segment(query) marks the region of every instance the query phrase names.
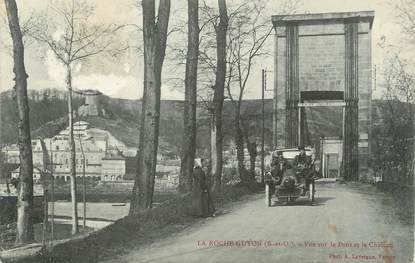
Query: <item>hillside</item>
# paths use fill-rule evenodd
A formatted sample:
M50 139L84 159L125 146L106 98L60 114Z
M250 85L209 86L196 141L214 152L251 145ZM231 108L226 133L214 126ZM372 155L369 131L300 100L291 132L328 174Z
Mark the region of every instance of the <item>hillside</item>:
M114 99L106 96L102 96L100 102L106 113L106 117L92 117L82 118L82 120L88 121L92 126L107 130L117 138L124 142L128 146L137 147L139 138L139 128L138 124L140 118L141 102L137 100L132 100ZM28 95L29 101L32 138L41 137L51 137L68 126L66 91L56 90L46 90L38 92L30 91ZM181 135L183 130L181 117L182 111L182 102L178 101L163 101L161 108L162 114L160 126L160 133L159 146L161 151L170 151L173 146L175 151L180 147ZM17 127L18 119L17 108L13 96L13 91L8 91L0 94L0 144L9 144L17 142ZM77 108L85 102L82 97L76 96L74 100L75 108Z
M30 121L30 127L33 132L49 122L56 124L55 130L60 130L62 121L61 118L65 118L67 115L67 102L64 91L51 94L43 91L39 92L35 92L31 91L29 94ZM4 144L15 143L17 140L17 130L18 116L16 103L13 97L13 91L7 91L0 94L0 144ZM74 97L74 106L77 107L83 103L83 100L79 97Z
M129 146L137 147L139 136L139 123L141 107L141 101L137 100L115 99L102 95L101 104L107 113L106 117L89 117L82 119L87 121L94 127L105 129ZM51 137L67 126L67 103L63 91L58 94L56 90L48 95L42 91L37 94L32 92L29 97L32 137ZM183 101L162 100L161 105L160 128L160 150L180 152L183 129L182 119ZM317 142L320 136L341 136L342 122L341 124L342 114L341 109L319 107L305 110L308 124L308 136L311 141ZM0 144L16 143L17 138L17 110L13 99L9 92L0 94L1 125L0 130ZM245 100L242 105L242 115L247 127L257 127L250 133L260 138L262 122L261 111L262 105L261 100ZM209 147L209 116L207 111L199 104L198 113L198 150L203 151ZM225 100L224 107L224 142L226 146L231 143L233 134L233 107L231 102ZM272 140L272 100L265 100L265 144L270 144ZM383 101L374 101L373 106L374 120L381 119L379 108L383 105ZM76 108L83 103L83 99L78 97L74 100Z

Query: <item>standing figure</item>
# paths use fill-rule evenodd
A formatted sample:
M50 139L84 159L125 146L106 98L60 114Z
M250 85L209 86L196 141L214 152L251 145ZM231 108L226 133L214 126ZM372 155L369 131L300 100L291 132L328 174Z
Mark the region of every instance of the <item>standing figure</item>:
M192 197L192 206L191 210L192 215L201 217L205 217L214 216L215 209L209 188L207 183L206 176L203 165L205 165L205 161L201 159L195 159L195 166L193 172Z

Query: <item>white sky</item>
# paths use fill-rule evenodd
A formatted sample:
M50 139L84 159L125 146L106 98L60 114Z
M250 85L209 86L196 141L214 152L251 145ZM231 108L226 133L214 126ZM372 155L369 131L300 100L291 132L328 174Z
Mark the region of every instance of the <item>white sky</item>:
M137 55L134 51L130 51L126 56L114 61L110 61L99 58L85 65L75 65L73 85L79 89L97 89L110 96L119 98L138 99L142 94L143 78L142 57ZM378 83L382 83L381 68L386 51L376 44L385 36L388 44L397 45L396 50L403 50L407 56L413 58L415 53L411 48L405 49L405 43L400 33L400 27L396 22L394 10L390 0L303 0L302 5L298 13L308 12L312 13L375 10L375 16L372 34L373 50L373 63L378 66ZM28 81L29 89L55 88L64 89L64 70L51 52L45 52L38 48L32 46L25 49L25 59L26 67L29 77ZM140 15L140 8L139 1L131 0L88 0L96 6L94 21L99 22L124 24L140 24L142 19ZM260 98L261 76L260 72L263 67L272 70L273 65L271 57L257 63L249 80L245 99L251 99ZM0 91L8 90L13 86L12 57L1 45L0 58ZM33 11L43 11L48 10L48 3L57 1L27 0L17 0L20 20L24 21ZM183 88L170 86L168 81L164 81L162 89L162 99L183 99ZM171 25L181 16L186 18L186 0L172 0L171 19ZM0 27L0 37L2 43L10 43L10 37L7 31L7 26L3 23ZM277 1L269 1L267 10L270 15L279 14ZM5 15L4 2L0 1L0 13L3 19ZM268 74L267 86L271 88L273 83L272 74ZM131 33L127 37L133 40L139 39L137 34ZM374 97L378 98L382 93L379 87L374 93ZM163 72L168 76L170 69L166 65ZM273 37L268 39L267 45L273 46ZM208 3L216 4L215 0L209 0ZM271 92L267 92L268 99L272 96ZM239 0L227 1L237 3Z

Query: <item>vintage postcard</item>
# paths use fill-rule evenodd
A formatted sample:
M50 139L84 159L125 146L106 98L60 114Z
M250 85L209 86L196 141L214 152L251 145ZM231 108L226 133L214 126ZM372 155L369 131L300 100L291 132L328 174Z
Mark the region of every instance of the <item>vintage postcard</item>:
M251 0L0 0L0 262L155 262L178 263L187 262L376 263L414 263L415 75L415 0Z

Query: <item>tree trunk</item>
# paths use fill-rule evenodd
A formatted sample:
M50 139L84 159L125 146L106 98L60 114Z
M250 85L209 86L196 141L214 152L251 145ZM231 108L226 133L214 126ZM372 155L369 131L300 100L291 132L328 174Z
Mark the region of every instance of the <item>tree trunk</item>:
M257 152L256 148L257 146L256 142L254 138L248 137L246 140L248 150L250 157L250 171L249 169L251 180L255 180L255 174L256 176L255 170L255 166L256 162Z
M243 133L241 127L240 113L239 102L236 106L234 116L234 127L235 131L234 135L236 147L237 155L237 171L240 178L242 182L246 183L248 180L247 173L244 162L244 140Z
M66 84L68 92L68 108L69 130L69 136L70 158L70 187L72 207L72 234L74 235L79 232L78 223L77 196L76 195L77 190L76 179L76 160L75 143L73 131L73 114L72 91L72 83L71 66L69 63L66 67L67 74L66 79Z
M210 111L210 164L211 178L213 182L211 186L213 191L215 189L215 185L217 184L216 180L217 180L216 176L214 176L217 169L217 163L218 157L217 159L216 140L216 129L214 112L213 109L211 113ZM220 185L220 181L219 179L219 184L217 185Z
M15 80L15 88L19 119L18 126L18 139L20 159L20 178L17 207L17 236L16 243L21 244L30 242L34 240L33 221L33 166L31 142L29 114L29 108L27 94L27 77L24 64L24 47L19 23L17 6L15 0L5 0L7 14L9 26L13 43L13 52Z
M255 167L256 157L256 153L250 152L250 175L252 179L254 179L256 174L255 173Z
M142 0L143 16L144 61L144 84L140 130L140 138L138 154L138 168L132 195L130 209L130 214L136 214L141 209L151 208L153 196L157 159L158 139L159 129L161 74L165 54L167 35L168 23L170 11L170 0L161 0L159 6L157 24L155 21L155 2L152 0Z
M221 187L222 173L222 152L223 148L222 121L222 112L224 96L224 92L226 72L226 34L228 26L228 17L227 13L226 0L218 0L219 12L219 24L216 30L217 54L217 60L216 75L214 95L213 99L214 109L214 123L211 128L211 138L215 140L216 146L212 147L212 167L216 165L216 169L212 169L214 181L213 186L213 191L220 191ZM213 149L216 148L216 153L213 155ZM213 160L214 156L217 160Z
M196 148L196 125L197 81L197 72L199 48L199 37L198 14L198 0L188 0L188 47L186 61L185 86L184 120L184 129L182 149L181 167L179 181L179 190L183 192L191 190L192 184L192 174L194 163Z
M250 180L254 182L256 173L255 172L255 166L256 158L258 154L257 149L257 145L256 140L254 136L254 131L255 127L251 126L253 125L247 126L241 118L241 127L243 127L243 133L249 155L250 161L249 173L250 179Z

